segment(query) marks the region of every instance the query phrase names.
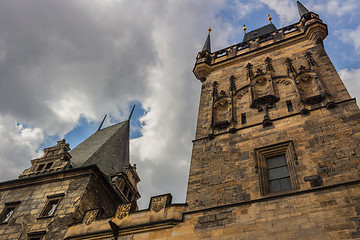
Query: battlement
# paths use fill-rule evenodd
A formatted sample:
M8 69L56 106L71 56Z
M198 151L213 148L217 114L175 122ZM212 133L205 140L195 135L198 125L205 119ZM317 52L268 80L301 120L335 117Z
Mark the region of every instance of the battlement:
M241 42L237 44L230 46L212 53L205 50L198 53L193 71L195 75L199 80L204 81L209 73L214 69L216 65L220 65L226 61L227 61L244 57L248 54L254 52L255 49L258 55L259 49L267 47L274 46L278 47L279 43L291 40L295 40L302 36L314 41L321 42L325 39L328 33L326 24L323 23L318 14L310 12L301 17L299 22L287 26L272 32L265 33ZM257 34L256 29L250 33Z

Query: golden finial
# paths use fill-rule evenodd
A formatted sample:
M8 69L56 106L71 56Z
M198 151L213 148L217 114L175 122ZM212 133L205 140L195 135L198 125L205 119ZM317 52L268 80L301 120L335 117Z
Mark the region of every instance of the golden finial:
M269 19L270 23L272 23L272 19L271 14L266 15L268 16L268 21Z
M246 31L247 29L245 23L243 26L243 30L245 33L246 35Z
M208 29L209 35L212 30L210 26Z

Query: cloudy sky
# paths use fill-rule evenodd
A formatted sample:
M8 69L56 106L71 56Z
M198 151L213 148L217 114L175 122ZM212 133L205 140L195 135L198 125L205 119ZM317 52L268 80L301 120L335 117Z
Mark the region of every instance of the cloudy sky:
M66 138L72 148L89 136L97 129L104 115L108 114L106 126L127 119L132 105L137 105L132 121L131 162L136 163L141 180L139 187L142 197L140 204L142 208L147 207L150 196L169 192L173 194L175 202L185 202L186 187L201 84L192 74L196 54L201 49L207 34L207 27L212 26L212 50L216 51L241 41L243 36L242 25L246 24L249 31L267 24L267 13L272 14L274 24L279 28L297 22L299 18L295 0L155 0L151 1L133 0L0 0L0 136L2 140L0 147L0 181L14 179L26 168L30 166L30 160L42 154L42 149L54 145L58 139ZM352 97L360 97L360 8L360 0L301 0L309 10L316 11L328 26L330 34L325 41L326 50L350 91Z

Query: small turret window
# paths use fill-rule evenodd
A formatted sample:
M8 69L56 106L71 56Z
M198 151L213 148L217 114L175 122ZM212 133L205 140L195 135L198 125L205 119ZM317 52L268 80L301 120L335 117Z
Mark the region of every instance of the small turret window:
M287 100L289 101L286 101L287 109L288 107L288 112L293 112L294 110L291 100Z
M241 124L245 124L247 122L246 119L246 113L242 113L241 116Z
M45 164L40 164L38 168L37 167L37 171L40 171L44 168Z
M52 168L51 167L53 164L53 162L50 162L49 164L48 162L45 168L46 169Z

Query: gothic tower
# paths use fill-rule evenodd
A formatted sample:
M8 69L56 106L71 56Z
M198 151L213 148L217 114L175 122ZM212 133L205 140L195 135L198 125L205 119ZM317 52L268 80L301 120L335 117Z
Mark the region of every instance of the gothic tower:
M300 22L278 29L271 23L253 31L246 33L242 42L215 52L211 52L209 35L202 51L198 54L193 72L202 84L197 126L193 149L187 195L187 202L191 210L197 210L234 204L245 201L254 201L271 197L287 196L316 189L327 189L331 186L348 184L359 179L359 121L360 111L355 101L349 94L324 49L323 41L327 35L327 27L316 13L310 12L299 2L297 2L300 15Z

